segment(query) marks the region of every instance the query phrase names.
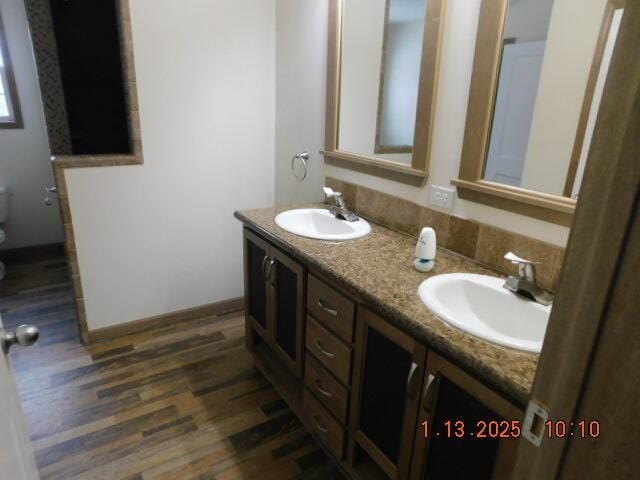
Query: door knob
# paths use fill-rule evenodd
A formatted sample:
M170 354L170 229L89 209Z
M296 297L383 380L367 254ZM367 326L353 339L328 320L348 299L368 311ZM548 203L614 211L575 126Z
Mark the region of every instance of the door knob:
M0 341L2 345L2 349L5 354L8 352L12 345L16 344L23 347L27 347L33 345L38 339L40 334L38 328L32 325L22 325L17 327L15 332L9 332L5 331L0 334Z

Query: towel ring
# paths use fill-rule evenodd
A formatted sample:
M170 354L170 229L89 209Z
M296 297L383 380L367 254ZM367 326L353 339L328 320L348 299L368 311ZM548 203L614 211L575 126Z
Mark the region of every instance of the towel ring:
M298 181L302 181L306 179L308 171L308 161L310 157L309 152L303 152L295 155L292 159L291 163L291 167L293 175ZM304 172L300 178L296 173L295 165L296 160L301 160L303 165Z

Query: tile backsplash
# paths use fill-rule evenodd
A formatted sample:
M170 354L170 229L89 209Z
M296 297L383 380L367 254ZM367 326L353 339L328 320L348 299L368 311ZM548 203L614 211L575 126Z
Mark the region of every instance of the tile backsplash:
M515 273L515 266L502 258L509 250L522 257L541 262L537 267L538 283L547 290L556 291L564 254L563 248L538 240L494 227L440 212L382 192L328 177L325 184L342 193L349 207L359 215L383 226L417 237L422 227L431 226L436 232L439 246L463 255L506 274Z

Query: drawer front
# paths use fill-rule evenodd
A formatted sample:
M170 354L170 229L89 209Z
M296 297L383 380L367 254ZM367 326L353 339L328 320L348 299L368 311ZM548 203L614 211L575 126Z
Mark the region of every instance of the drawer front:
M307 317L306 346L307 350L312 353L317 360L337 377L342 382L349 386L351 366L351 348L340 340L311 317Z
M312 431L317 438L334 454L337 459L342 460L343 458L345 430L341 424L336 420L332 416L322 405L306 388L303 395L303 408L311 426Z
M307 308L312 315L343 339L350 344L353 340L355 303L337 292L333 289L312 275L308 275Z
M308 389L313 392L320 401L342 424L346 424L348 403L348 390L329 374L312 355L307 354L305 365L305 383Z

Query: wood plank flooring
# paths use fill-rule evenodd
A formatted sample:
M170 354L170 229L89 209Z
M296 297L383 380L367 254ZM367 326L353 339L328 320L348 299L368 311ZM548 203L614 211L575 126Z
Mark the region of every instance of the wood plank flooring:
M42 480L90 479L95 480L145 480L316 479L343 478L262 375L253 367L251 358L244 348L244 319L241 311L191 321L131 335L86 347L79 343L71 288L64 259L59 252L8 265L7 279L0 281L0 310L6 328L11 329L22 323L33 323L41 329L41 339L36 346L27 349L13 348L11 355Z

